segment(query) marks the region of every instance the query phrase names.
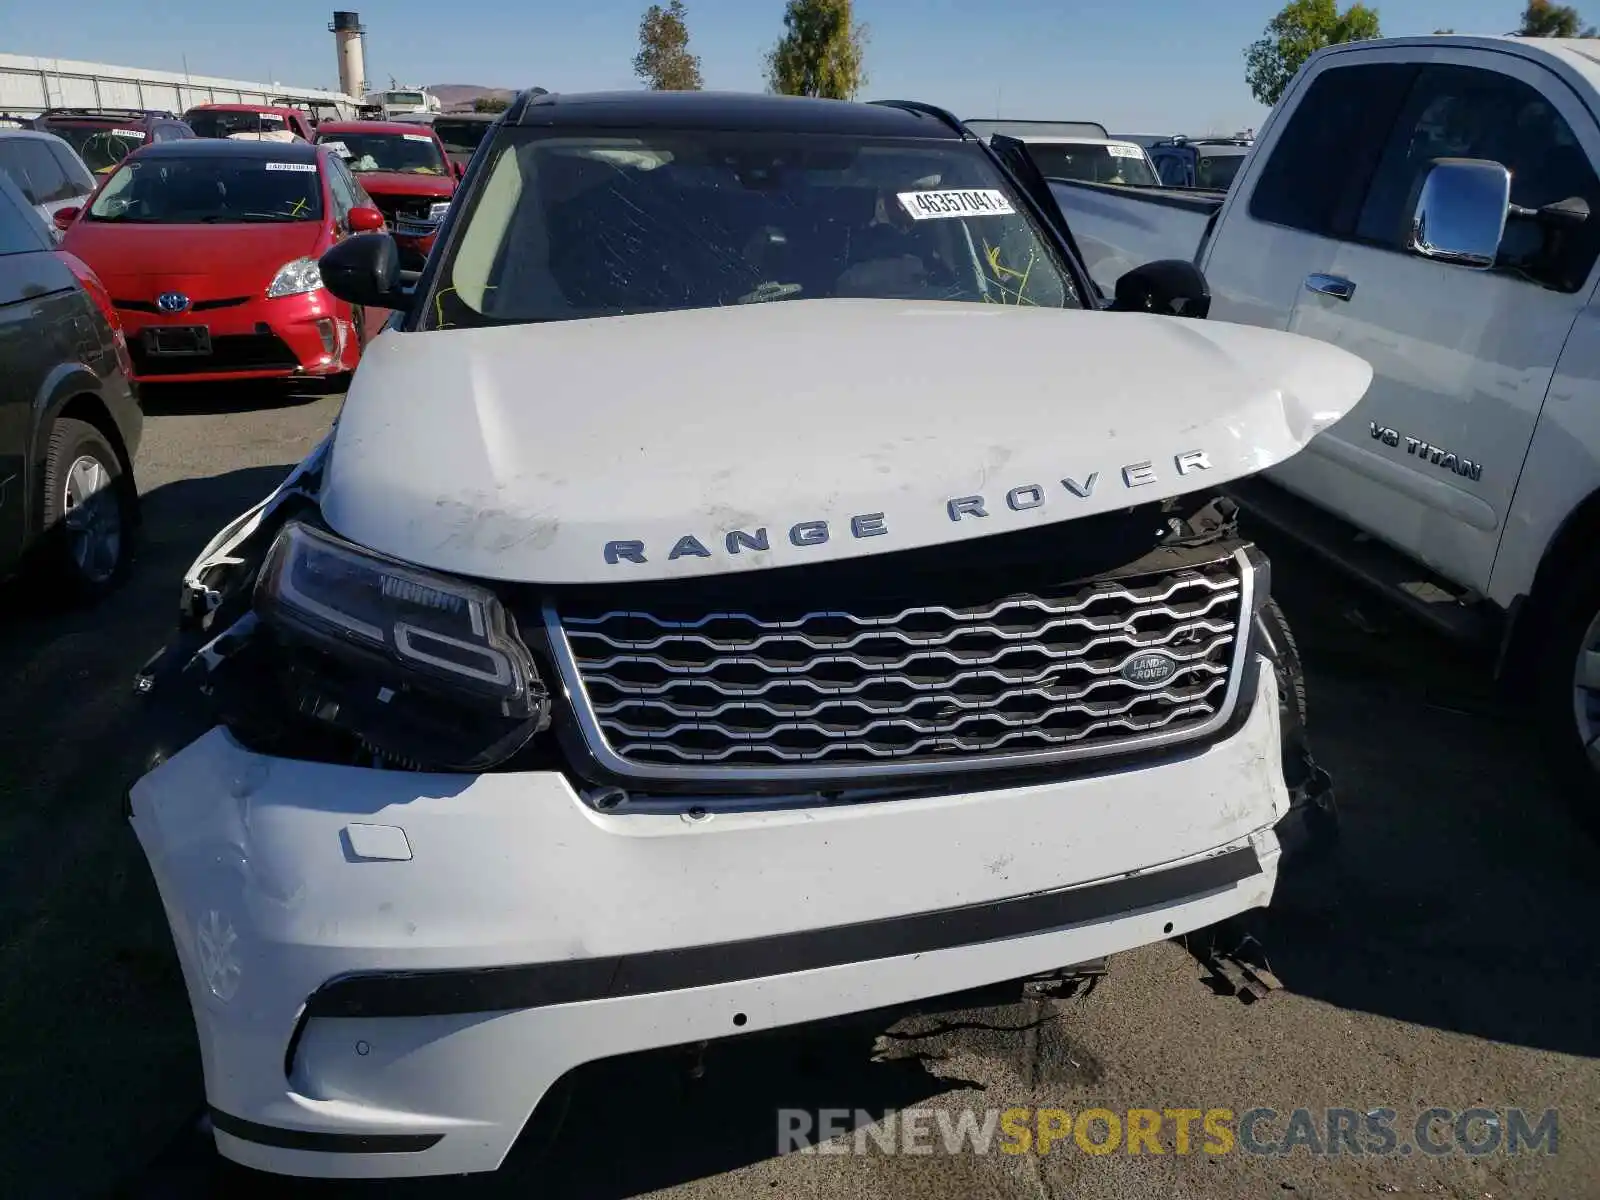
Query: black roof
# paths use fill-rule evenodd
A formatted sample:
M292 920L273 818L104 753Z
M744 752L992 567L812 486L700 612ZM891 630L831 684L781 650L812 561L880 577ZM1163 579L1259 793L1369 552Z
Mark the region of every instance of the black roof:
M313 162L317 159L318 147L309 143L286 143L224 138L195 138L153 143L138 150L139 158L162 157L186 158L211 157L269 158L282 161L301 162Z
M528 127L647 128L833 133L870 137L900 137L957 140L964 136L955 120L930 108L922 111L889 103L865 103L754 93L640 90L567 94L519 95L507 112L507 123Z

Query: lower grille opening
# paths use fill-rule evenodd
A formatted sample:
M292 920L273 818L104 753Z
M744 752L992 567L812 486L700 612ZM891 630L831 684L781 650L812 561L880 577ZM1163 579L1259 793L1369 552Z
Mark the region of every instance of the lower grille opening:
M173 375L250 370L296 369L301 365L290 347L273 333L214 336L211 340L212 352L208 355L150 355L139 340L130 340L129 347L136 371L139 375Z

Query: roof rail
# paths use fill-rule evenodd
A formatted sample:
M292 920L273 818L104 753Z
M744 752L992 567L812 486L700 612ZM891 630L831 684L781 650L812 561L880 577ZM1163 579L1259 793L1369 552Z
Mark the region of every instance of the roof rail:
M934 118L964 137L974 137L970 130L949 111L937 106L918 101L904 100L877 100L868 102L876 106L893 107L916 114Z
M106 106L54 107L45 109L39 116L133 117L142 118L150 117L172 119L178 119L176 114L167 110Z
M547 103L554 102L555 95L543 87L534 86L518 92L506 109L504 115L508 125L516 125L520 123L527 108L533 104L543 102Z

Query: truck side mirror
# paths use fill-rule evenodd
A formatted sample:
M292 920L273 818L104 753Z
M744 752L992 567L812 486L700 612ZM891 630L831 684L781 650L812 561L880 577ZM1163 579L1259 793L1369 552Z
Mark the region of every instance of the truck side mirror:
M1482 270L1493 267L1510 210L1511 173L1504 165L1484 159L1440 158L1430 163L1415 194L1406 235L1406 250L1421 257Z
M1167 259L1146 263L1127 272L1117 279L1111 310L1123 312L1146 312L1202 319L1207 316L1212 298L1203 273L1189 260Z

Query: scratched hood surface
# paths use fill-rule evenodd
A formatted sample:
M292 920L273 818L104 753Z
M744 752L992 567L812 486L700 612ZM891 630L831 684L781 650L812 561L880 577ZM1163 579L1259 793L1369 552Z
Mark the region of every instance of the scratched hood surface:
M556 583L657 579L766 568L908 549L1061 521L1213 486L1282 461L1353 407L1372 377L1365 361L1313 339L1253 327L1143 315L966 304L828 299L454 331L385 334L369 346L339 420L321 505L329 525L355 542L424 566L492 579Z

